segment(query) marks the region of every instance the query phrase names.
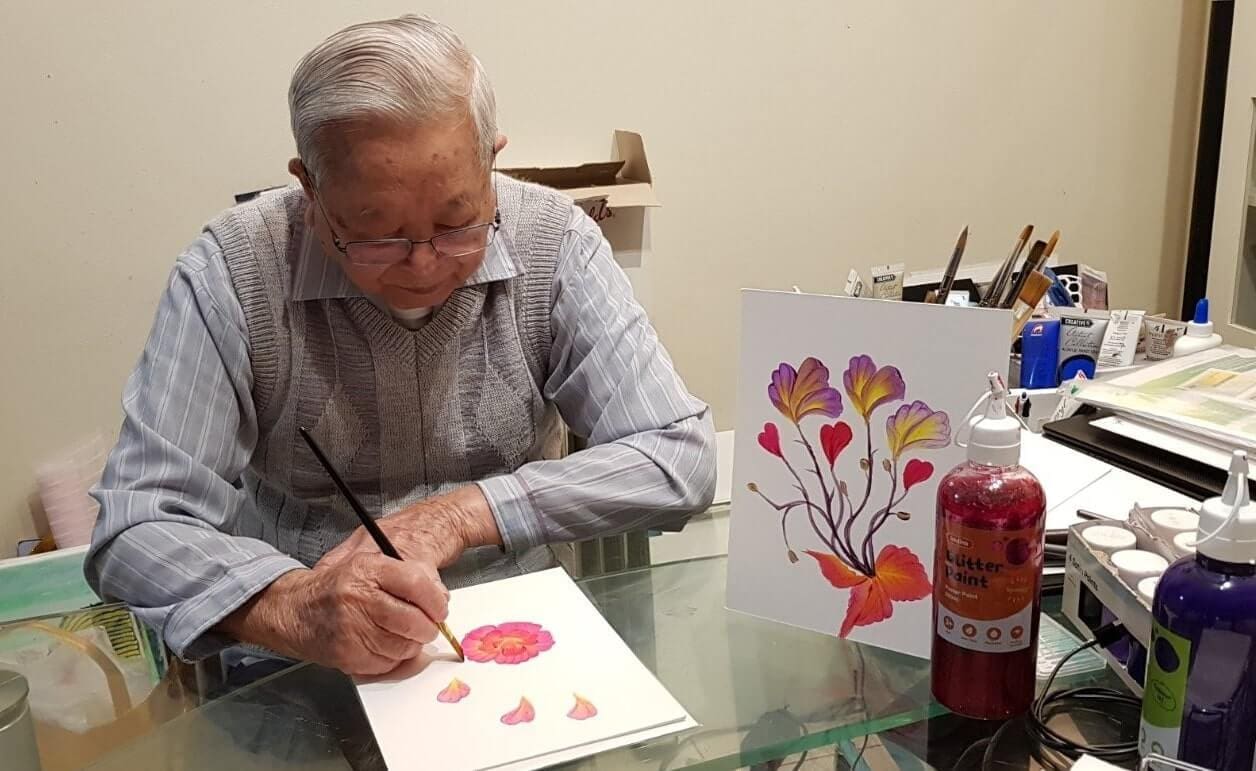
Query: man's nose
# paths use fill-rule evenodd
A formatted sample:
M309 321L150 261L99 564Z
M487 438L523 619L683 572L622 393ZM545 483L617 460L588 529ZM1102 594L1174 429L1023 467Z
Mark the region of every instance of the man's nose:
M414 243L404 263L414 271L423 271L431 269L440 258L430 241Z

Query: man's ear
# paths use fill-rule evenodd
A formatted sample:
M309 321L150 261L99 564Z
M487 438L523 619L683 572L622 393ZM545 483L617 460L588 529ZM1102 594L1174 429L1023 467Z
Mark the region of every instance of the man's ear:
M300 182L307 197L312 200L313 196L313 187L308 173L301 159L294 157L288 163L288 171Z
M506 146L508 142L507 136L499 133L494 144L494 156L500 153Z

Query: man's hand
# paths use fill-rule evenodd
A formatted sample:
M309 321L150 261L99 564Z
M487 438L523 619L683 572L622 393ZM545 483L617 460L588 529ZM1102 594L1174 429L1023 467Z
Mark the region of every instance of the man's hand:
M376 552L352 554L335 565L287 573L221 622L221 630L241 641L260 645L287 656L332 667L357 676L381 676L405 667L418 658L424 644L433 640L438 632L434 623L446 620L449 595L431 562L394 560Z
M377 523L404 560L429 562L440 569L455 562L465 549L477 546L500 544L501 538L489 506L478 486L468 485L442 496L425 500L389 516L378 519ZM316 570L337 565L355 554L380 552L365 527L359 527L344 541L326 554L316 566Z

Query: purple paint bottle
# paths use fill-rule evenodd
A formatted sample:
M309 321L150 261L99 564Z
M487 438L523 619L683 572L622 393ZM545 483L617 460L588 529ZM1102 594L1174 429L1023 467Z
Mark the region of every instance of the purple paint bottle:
M1247 455L1239 450L1232 457L1229 480L1221 497L1207 500L1202 507L1195 555L1180 559L1164 573L1156 589L1153 605L1153 634L1147 657L1140 746L1142 753L1155 752L1219 771L1252 771L1256 745L1256 508L1249 499Z

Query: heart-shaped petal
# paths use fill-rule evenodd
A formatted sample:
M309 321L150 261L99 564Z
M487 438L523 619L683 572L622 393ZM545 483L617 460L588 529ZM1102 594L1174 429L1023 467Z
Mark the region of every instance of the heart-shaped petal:
M906 465L903 472L902 481L905 491L910 489L920 483L928 480L932 475L934 471L934 467L932 463L918 459L910 459Z
M774 423L768 422L764 424L763 430L758 435L758 442L761 447L770 453L778 457L783 457L781 448L779 431Z
M853 438L853 433L849 425L841 420L831 425L823 425L820 430L820 438L823 451L827 461L832 466L843 449L850 444Z

